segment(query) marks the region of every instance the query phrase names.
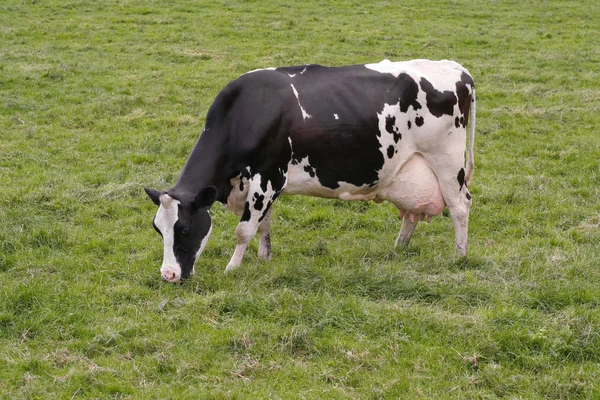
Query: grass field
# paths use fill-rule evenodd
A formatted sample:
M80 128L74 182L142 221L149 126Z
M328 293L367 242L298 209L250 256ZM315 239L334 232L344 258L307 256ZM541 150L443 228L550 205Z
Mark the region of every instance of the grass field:
M600 399L600 40L600 7L593 1L306 1L32 1L0 1L0 398L13 399L345 398L470 399ZM212 208L215 229L192 279L176 286L160 281L162 242L150 224L156 209L141 188L167 189L174 183L204 123L205 113L222 86L242 73L257 68L308 63L342 65L402 59L455 59L470 70L479 91L469 255L461 260L454 255L453 231L448 213L418 227L409 249L392 249L400 224L393 205L288 197L275 205L272 231L273 261L259 262L254 241L241 269L226 275L222 273L234 249L236 218L219 204Z

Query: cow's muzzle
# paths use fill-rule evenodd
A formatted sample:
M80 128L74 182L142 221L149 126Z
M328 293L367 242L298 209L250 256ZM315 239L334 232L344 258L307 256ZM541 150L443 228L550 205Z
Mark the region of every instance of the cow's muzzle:
M176 282L180 280L181 278L181 268L178 266L165 266L163 265L160 270L162 278L167 281L170 282Z

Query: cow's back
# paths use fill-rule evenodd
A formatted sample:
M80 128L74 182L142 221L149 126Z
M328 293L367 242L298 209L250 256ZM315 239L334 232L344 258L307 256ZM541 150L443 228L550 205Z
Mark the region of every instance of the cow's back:
M337 68L306 67L303 74L289 73L291 91L295 104L285 110L290 129L287 133L292 149L288 192L333 197L368 199L376 195L377 190L391 182L401 168L415 152L425 153L455 146L465 148L464 127L458 116L462 111L458 105L457 86L467 71L455 62L416 60L411 62L397 63L386 62Z

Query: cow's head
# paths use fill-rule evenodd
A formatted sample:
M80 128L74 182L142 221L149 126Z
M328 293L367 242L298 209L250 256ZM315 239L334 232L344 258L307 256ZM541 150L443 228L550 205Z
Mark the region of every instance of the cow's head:
M216 190L213 186L205 187L195 198L189 200L177 199L167 193L145 188L146 192L152 201L159 206L157 213L153 221L154 228L163 238L164 245L163 262L160 270L162 278L170 282L174 282L188 277L194 270L194 263L205 248L212 229L212 222L208 210L215 200Z

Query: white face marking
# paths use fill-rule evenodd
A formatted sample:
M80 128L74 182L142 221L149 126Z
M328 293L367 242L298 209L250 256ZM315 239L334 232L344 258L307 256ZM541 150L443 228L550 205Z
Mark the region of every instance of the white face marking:
M207 244L209 238L212 232L212 220L211 223L209 230L204 238L202 239L200 247L196 254L195 260L196 259L197 260L205 248ZM191 275L195 274L195 266L192 266L192 268Z
M173 251L174 239L174 226L178 219L178 206L180 202L172 198L169 195L165 194L160 197L161 203L155 218L154 223L160 231L163 237L164 245L163 261L161 271L164 279L171 280L178 280L181 275L181 268L177 262Z
M293 84L290 84L297 99L299 107L300 107L304 121L305 120L312 117L308 114L304 109L300 103L299 96L297 91Z
M198 258L204 250L207 244L209 238L212 232L212 221L209 230L204 238L202 239L200 247L197 253L196 254L196 259L198 259Z
M334 114L334 119L337 120L339 120L339 115L334 113L333 116Z

